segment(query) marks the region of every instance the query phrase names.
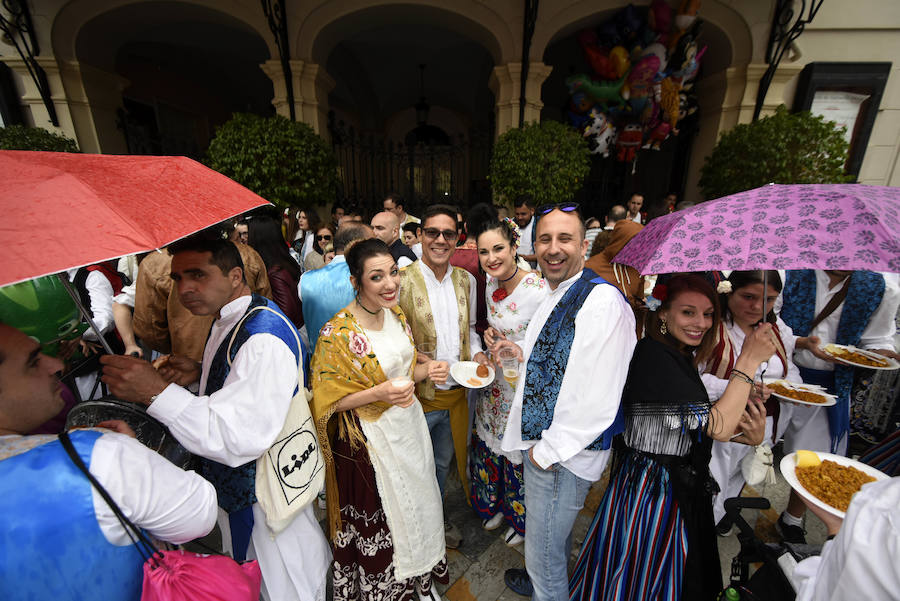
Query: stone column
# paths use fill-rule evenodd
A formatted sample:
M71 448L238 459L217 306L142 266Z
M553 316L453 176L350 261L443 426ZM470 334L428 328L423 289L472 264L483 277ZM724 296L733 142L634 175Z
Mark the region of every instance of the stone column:
M70 112L64 87L61 79L59 67L54 57L38 57L37 62L45 71L50 90L50 94L60 126L55 126L51 123L50 116L35 82L31 78L24 60L17 55L9 55L2 58L14 73L16 77L25 119L31 125L43 128L55 133L74 139L81 145Z
M71 114L81 149L85 152L101 152L105 154L128 154L128 148L124 133L120 127L118 111L123 106L122 93L129 84L128 80L120 76L77 61L68 61L60 64L60 72L66 93Z
M294 107L297 120L310 125L316 133L326 138L328 137L327 125L328 95L336 84L321 65L300 60L290 60L293 81ZM274 84L274 95L273 104L278 114L289 117L290 112L283 71L279 60L270 60L260 66Z
M511 128L518 127L519 119L519 105L522 67L522 63L509 63L494 67L488 84L494 94L496 103L496 120L498 136ZM526 122L540 122L540 113L543 106L541 99L541 86L552 71L552 67L539 62L532 62L529 66L525 95L525 112L524 117Z
M795 79L803 69L804 64L782 62L776 70L765 96L760 115L760 119L773 114L779 105L786 104L790 110L795 89ZM747 66L747 84L740 117L740 123L751 123L761 78L769 65L762 63L752 63Z

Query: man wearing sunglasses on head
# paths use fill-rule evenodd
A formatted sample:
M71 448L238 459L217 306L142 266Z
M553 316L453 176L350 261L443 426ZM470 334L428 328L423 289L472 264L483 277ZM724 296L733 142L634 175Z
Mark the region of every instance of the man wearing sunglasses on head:
M623 431L624 421L618 409L629 363L636 341L634 315L622 292L583 266L587 245L582 217L575 202L540 206L534 249L542 272L551 290L530 320L521 349L511 342L499 341L501 348L509 346L522 355L524 377L519 378L501 447L505 452L520 451L524 453L526 523L525 546L526 570L512 568L505 573L506 584L517 593L531 596L535 601L568 600L567 565L572 527L592 482L599 480L608 460L613 436Z
M455 250L458 237L456 208L445 205L431 205L422 217L422 258L402 270L399 303L407 317L418 349L429 347L435 360L447 361L451 366L460 361L473 360L483 364L489 363L476 330L476 280L470 273L449 263ZM416 396L422 404L432 439L438 484L443 495L450 463L455 452L460 477L468 499L468 480L466 476L466 447L468 431L468 408L466 392L451 376L443 386L426 379L416 386ZM456 548L461 541L452 527L447 526L447 548Z

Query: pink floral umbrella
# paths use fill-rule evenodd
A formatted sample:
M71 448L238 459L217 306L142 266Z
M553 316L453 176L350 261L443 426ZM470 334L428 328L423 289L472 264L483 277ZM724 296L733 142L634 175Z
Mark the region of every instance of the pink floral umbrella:
M718 199L653 220L616 255L613 262L631 265L643 274L716 270L790 269L832 269L900 272L900 188L845 184L813 184L781 185L772 184Z

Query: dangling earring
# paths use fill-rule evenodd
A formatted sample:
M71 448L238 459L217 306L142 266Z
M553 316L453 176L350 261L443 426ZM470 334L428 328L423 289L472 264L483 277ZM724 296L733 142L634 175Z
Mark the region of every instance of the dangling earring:
M667 322L664 320L660 320L660 332L664 335L666 335L668 331L667 326Z

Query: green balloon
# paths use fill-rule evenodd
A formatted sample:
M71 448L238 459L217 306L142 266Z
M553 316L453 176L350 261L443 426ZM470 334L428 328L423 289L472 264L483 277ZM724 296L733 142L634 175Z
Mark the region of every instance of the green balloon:
M47 353L56 348L59 341L75 338L84 331L76 304L56 276L46 276L0 288L0 321L18 329L44 346Z

